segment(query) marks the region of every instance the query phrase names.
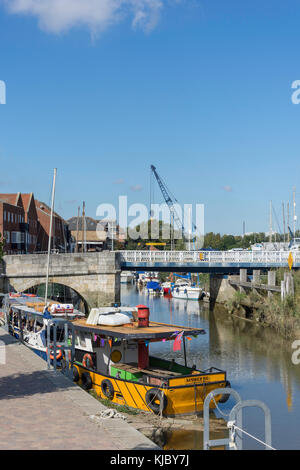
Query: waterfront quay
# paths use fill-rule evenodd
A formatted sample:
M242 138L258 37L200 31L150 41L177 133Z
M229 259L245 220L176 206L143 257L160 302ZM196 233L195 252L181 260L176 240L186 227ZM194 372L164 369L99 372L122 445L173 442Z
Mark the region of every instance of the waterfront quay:
M159 449L155 444L121 418L100 418L100 413L108 409L98 401L67 378L62 373L47 369L47 363L7 333L4 329L0 328L1 361L0 366L0 437L2 449L12 450L124 450Z

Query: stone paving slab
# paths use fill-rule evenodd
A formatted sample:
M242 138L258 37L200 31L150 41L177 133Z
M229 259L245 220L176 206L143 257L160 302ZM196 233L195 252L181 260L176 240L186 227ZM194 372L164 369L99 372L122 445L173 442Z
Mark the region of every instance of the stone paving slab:
M8 450L14 449L21 450L27 449L56 450L62 449L69 450L159 450L156 445L122 419L117 418L93 420L92 416L100 413L107 408L59 372L49 371L46 362L9 335L4 329L0 327L0 341L5 343L6 363L0 365L0 448Z

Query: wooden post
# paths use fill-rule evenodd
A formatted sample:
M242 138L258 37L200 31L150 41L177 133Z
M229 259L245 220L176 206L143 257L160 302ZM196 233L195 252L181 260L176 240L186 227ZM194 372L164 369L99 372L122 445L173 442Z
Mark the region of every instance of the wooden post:
M275 286L276 284L276 271L268 271L268 285L271 286ZM268 296L269 298L273 296L273 293L270 291L268 291Z
M79 225L80 209L80 205L78 208L77 222L76 229L76 239L75 252L78 253L78 245L79 229Z
M258 285L259 283L260 285L260 270L253 270L253 275L252 284ZM253 288L254 292L257 292L257 289Z
M285 282L283 279L281 282L281 301L283 301L286 295L285 288Z
M247 269L240 269L240 282L247 282ZM240 287L240 291L241 293L245 292L245 290L241 285Z

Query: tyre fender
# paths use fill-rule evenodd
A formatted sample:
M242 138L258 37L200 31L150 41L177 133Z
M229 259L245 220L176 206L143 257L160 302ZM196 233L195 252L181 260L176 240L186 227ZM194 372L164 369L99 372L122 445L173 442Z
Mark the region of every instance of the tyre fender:
M92 380L90 374L87 372L83 372L81 376L82 387L86 390L88 390L92 388Z
M111 381L107 379L104 379L101 383L101 390L104 396L109 399L112 400L114 397L114 393L115 393L113 385Z

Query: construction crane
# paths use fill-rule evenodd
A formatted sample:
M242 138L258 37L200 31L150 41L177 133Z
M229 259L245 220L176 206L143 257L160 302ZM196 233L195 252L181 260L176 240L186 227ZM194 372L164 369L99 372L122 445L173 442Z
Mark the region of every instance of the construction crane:
M171 216L171 249L174 249L174 222L177 226L180 231L181 231L183 240L184 240L184 225L176 210L175 205L169 193L170 193L166 185L158 174L154 165L151 165L151 170L155 177L157 181L161 191L164 199L169 208ZM174 196L173 197L173 198L177 204L178 202ZM195 225L193 223L193 229L196 229Z

